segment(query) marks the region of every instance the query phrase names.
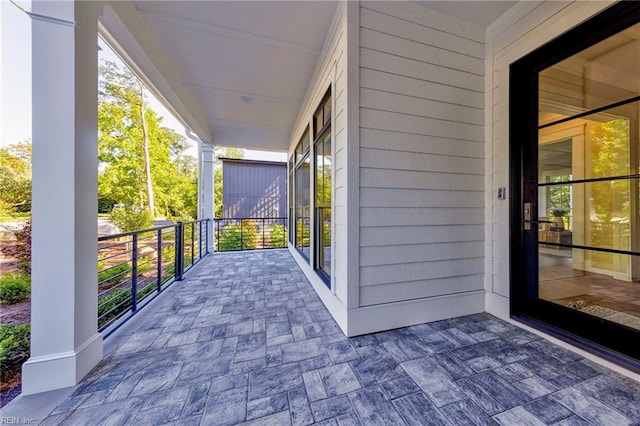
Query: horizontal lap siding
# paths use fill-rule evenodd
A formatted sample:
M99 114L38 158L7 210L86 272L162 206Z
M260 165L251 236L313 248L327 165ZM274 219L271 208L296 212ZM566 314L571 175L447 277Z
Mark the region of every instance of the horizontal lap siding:
M361 3L360 18L360 306L366 306L476 291L483 288L484 224L484 38L482 30L413 4L376 3Z

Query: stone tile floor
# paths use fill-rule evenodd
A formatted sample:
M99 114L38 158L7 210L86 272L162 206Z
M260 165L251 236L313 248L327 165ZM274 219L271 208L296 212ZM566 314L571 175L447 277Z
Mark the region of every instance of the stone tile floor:
M640 384L603 368L511 324L484 313L352 338L345 338L286 249L218 254L206 258L172 294L159 302L159 306L137 326L42 424L70 425L135 424L214 425L218 424L303 425L311 424L334 425L374 424L511 425L617 425L640 424Z

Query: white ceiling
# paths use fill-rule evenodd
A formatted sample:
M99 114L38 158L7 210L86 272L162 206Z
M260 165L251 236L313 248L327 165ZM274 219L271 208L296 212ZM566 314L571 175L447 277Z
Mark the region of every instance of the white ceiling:
M155 93L203 140L217 145L280 151L287 151L291 131L322 49L338 4L337 0L305 1L115 1L109 2L101 21L101 29L107 40L127 61L135 63L134 70L145 79ZM427 1L418 3L425 7L485 26L516 2Z
M508 0L490 1L479 0L473 1L458 1L454 0L446 1L433 1L428 0L424 1L413 1L420 5L454 17L486 27L487 27L510 8L518 2L516 1L506 1Z

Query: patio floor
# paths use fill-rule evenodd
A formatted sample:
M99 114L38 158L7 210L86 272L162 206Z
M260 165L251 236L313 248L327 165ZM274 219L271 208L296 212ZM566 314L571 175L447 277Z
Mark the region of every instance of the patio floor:
M160 425L205 425L246 423L282 425L291 424L349 425L353 424L540 425L544 424L575 425L589 424L610 425L640 424L640 384L546 341L511 324L484 313L352 338L345 338L286 249L216 254L205 258L183 282L174 284L171 294L155 303L131 333L118 338L118 346L42 424L86 425L111 424Z

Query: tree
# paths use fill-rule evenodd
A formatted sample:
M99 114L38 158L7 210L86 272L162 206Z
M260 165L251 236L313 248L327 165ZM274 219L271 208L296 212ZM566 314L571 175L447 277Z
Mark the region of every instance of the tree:
M214 216L217 218L223 218L223 171L221 158L229 158L240 159L244 157L244 150L236 148L216 148L216 158L214 166L214 193L215 197Z
M0 148L0 212L6 213L27 212L31 211L31 165L32 149L30 141L25 141L17 144L10 145L5 148Z
M185 154L189 146L185 138L162 125L162 118L148 107L144 88L141 82L131 71L112 62L103 62L100 67L100 83L98 120L99 138L99 181L98 186L99 198L105 205L122 204L126 211L146 210L154 217L161 215L169 217L195 217L197 210L197 159Z

